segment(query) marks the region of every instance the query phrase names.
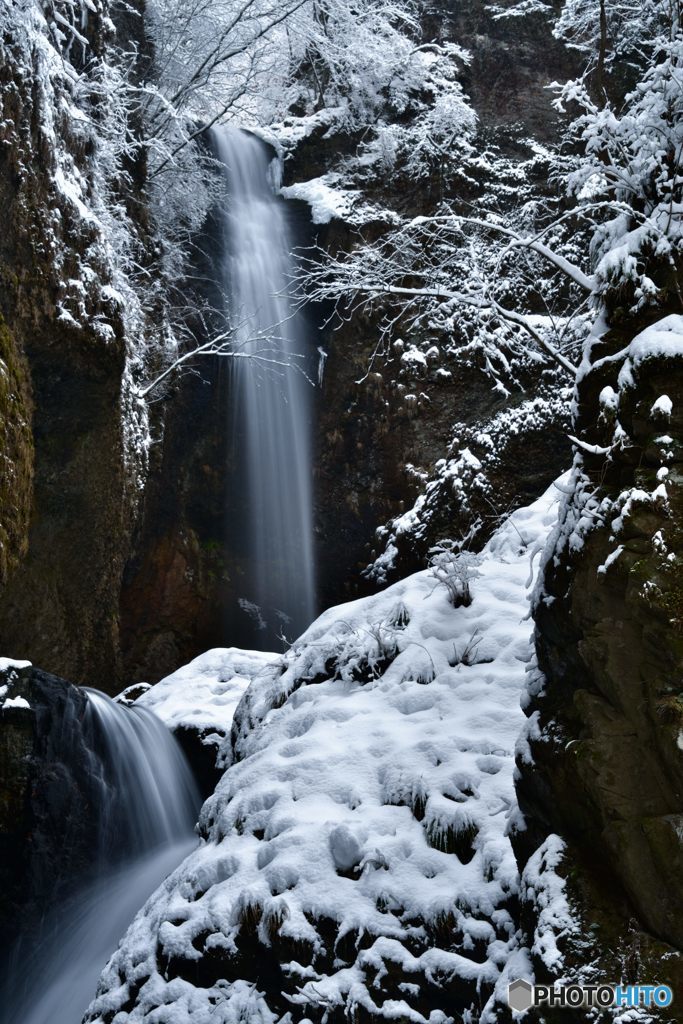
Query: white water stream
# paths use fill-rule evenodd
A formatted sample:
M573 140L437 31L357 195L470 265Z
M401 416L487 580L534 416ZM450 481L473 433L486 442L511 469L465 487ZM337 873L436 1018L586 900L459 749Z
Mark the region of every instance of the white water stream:
M316 612L312 516L310 413L312 387L304 373L310 366L310 353L301 318L294 313L289 294L292 266L291 243L282 200L276 196L278 167L266 145L250 133L223 126L212 131L215 152L225 168L227 195L223 224L226 255L220 270L236 351L249 357L232 359L234 435L244 447L239 460L247 492L248 519L244 529L245 563L250 569L245 598L258 607L267 645L279 629L292 639L310 624Z

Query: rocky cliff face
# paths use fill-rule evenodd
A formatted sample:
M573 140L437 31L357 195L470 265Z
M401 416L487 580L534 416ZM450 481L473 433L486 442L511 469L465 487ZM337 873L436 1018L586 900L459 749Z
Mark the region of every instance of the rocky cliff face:
M3 465L2 482L0 486L0 585L6 583L11 572L27 550L33 474L33 438L31 428L32 408L25 361L4 319L0 324L0 450Z
M163 439L153 456L139 529L135 536L133 553L124 571L121 594L121 641L125 679L156 681L202 650L226 644L229 605L235 606L239 581L239 551L233 559L229 544L230 520L227 509L230 501L227 384L227 366L218 360L202 366L200 374L185 377L165 402Z
M113 29L106 4L93 5L87 28L92 65L76 87L60 57L59 33L35 6L19 14L8 11L1 47L2 145L0 156L0 199L4 216L0 245L0 410L2 414L2 457L8 468L0 485L0 583L0 641L4 651L29 656L78 682L99 682L108 689L119 668L118 603L120 580L128 549L136 491L144 461L144 411L131 403L129 362L131 324L136 308L133 297L121 291L111 247L111 183L102 181L105 142L97 132L103 116L96 97L97 67L101 70Z
M88 699L78 687L27 665L1 665L0 670L0 941L6 954L20 933L29 934L52 904L68 896L75 879L86 877L92 864L98 801L101 797L99 780L93 772L95 762L82 727Z
M576 431L582 445L575 469L576 491L566 499L535 613L539 676L532 688L529 709L531 763L521 758L518 791L532 829L523 839L524 857L547 832L558 832L571 843L566 859L575 879L577 907L596 924L598 949L615 948L658 940L679 950L683 939L681 874L683 805L682 732L681 549L683 514L681 475L683 416L680 408L683 320L675 314L640 332L644 323L614 329L592 348L577 388ZM667 980L681 976L680 955L670 954L651 968Z

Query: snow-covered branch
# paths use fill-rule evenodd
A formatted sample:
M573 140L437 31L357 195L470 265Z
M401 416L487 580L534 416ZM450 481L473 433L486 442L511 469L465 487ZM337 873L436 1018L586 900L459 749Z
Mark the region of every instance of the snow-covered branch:
M535 235L523 235L509 226L491 220L454 214L431 217L420 217L414 222L425 225L439 221L448 222L457 227L473 226L511 239L505 251L504 255L516 248L525 249L541 256L581 288L589 293L594 291L596 283L594 276L585 274L581 268L542 242L539 233Z

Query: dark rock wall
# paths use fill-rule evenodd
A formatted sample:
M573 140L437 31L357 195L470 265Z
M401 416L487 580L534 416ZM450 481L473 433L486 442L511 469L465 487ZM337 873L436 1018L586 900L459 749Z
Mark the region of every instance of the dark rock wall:
M166 401L164 439L156 450L146 490L144 512L134 543L134 552L125 569L121 594L121 636L125 679L155 682L210 647L228 645L227 607L233 594L237 566L229 557L227 542L229 522L226 510L229 484L227 382L228 366L218 361L206 361L195 374L184 377Z
M26 363L11 332L4 321L0 319L0 463L2 470L0 477L0 586L7 582L11 572L27 551L33 477L33 438L31 428L32 405Z
M120 410L122 361L121 351L101 351L95 340L67 335L45 322L23 345L30 371L34 407L33 440L35 447L34 499L27 553L0 599L0 642L4 651L40 660L63 675L109 689L116 678L119 655L118 628L118 588L127 549L130 525Z
M442 538L463 538L474 532L478 546L485 542L502 515L538 496L560 472L570 459L565 406L548 404L544 414L504 439L492 458L489 447L478 444L476 439L501 411L519 408L534 390L535 381L529 381L530 392L517 391L506 400L494 392L490 382L478 368L450 363L451 378L443 379L431 367L418 378L407 379L393 358L359 385L372 351L371 339L359 350L353 321L331 341L317 434L316 487L316 513L322 606L376 589L377 582L391 582L425 566L429 547ZM397 554L390 575L360 576L371 560L382 552L383 540L374 536L378 526L410 509L438 459L458 454L459 446L451 447L457 423L459 444L481 457L488 484L479 496L464 473L464 500L460 500L447 479L432 496L418 537L412 534L396 539ZM402 396L407 388L420 396L414 405L407 405Z
M75 880L86 878L92 866L95 846L95 826L98 816L99 781L94 777L92 756L82 731L87 699L82 690L58 678L31 668L0 670L0 685L7 687L6 698L23 697L28 707L0 707L0 947L6 956L20 933L30 932L52 905L69 895Z
M491 5L482 0L447 0L441 3L442 13L436 15L432 24L434 37L454 38L471 52L472 59L464 74L463 84L485 129L521 126L535 139L541 142L556 142L558 135L558 118L551 105L548 90L550 83L571 78L577 71L576 58L552 34L552 20L540 12L522 17L496 19ZM556 1L550 9L558 14L562 4ZM511 3L504 2L496 5L496 9L515 6Z
M588 371L578 386L576 428L580 440L606 449L621 432L621 441L610 454L581 454L580 487L564 508L564 521L570 528L560 534L545 570L544 594L535 611L538 661L545 681L534 695L527 713L535 717L530 746L535 765L520 762L519 797L530 827L521 838L522 862L549 831L559 833L570 842L569 862L578 865L575 880L577 906L598 922L598 947L604 950L625 938L629 925L679 950L683 941L683 765L683 576L681 568L683 533L683 498L681 468L683 457L683 369L680 358L659 356L638 365L631 387L617 384L623 357ZM621 351L642 324L611 331L593 355L597 357ZM617 414L606 412L598 397L607 386L620 395ZM681 975L680 957L658 962L664 976ZM652 408L659 396L669 395L674 405L670 419ZM618 925L597 909L590 891L601 893ZM668 497L652 496L663 479ZM623 499L636 489L628 505Z
M98 287L109 282L109 268L97 259L97 232L55 188L60 166L50 127L88 184L91 149L65 114L68 86L57 76L46 73L44 52L27 52L22 12L17 12L12 31L1 41L0 90L2 145L0 149L0 285L0 400L2 457L9 469L0 473L0 647L4 653L38 660L58 673L111 690L120 672L118 608L121 575L128 553L134 498L131 470L126 458L123 415L126 344L122 315ZM81 324L59 313L72 301L68 291L75 279L97 283L82 290ZM104 14L101 4L88 22L94 56L101 54ZM107 340L97 328L107 324Z

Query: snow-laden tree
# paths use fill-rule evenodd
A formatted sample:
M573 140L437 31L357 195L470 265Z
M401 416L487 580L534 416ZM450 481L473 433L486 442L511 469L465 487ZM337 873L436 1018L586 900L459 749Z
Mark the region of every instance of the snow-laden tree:
M338 301L344 313L360 304L380 304L387 312L388 331L405 330L406 323L422 328L457 321L464 348L479 347L485 369L504 387L512 355L525 353L531 359L549 359L573 376L590 320L607 304L611 310L634 311L678 297L678 268L681 246L682 49L677 7L666 0L651 0L615 39L616 53L640 31L638 79L620 104L594 99L585 77L560 88L557 104L569 116L564 153L556 157L551 173L558 187L556 198L534 198L504 211L483 208L471 213L454 202L444 204L423 216L404 220L377 241L360 241L352 252L305 264L305 274L312 277L311 292L316 299ZM569 1L561 14L558 30L567 35L572 24L587 47L590 35L584 6ZM456 147L452 162L463 160Z
M363 5L343 0L318 0L301 12L309 21L300 37L306 40L304 52L297 57L292 109L300 108L304 116L325 108L336 111L336 125L349 133L363 132L358 157L366 164L381 166L383 174L394 169L397 162L406 163L408 172L418 176L427 172L431 161L449 151L454 142L470 134L476 120L458 82L458 73L469 57L461 47L449 42L439 44L423 38L418 5L407 0L394 0L390 3L367 0Z
M322 111L327 123L349 133L369 133L365 144L371 156L390 163L403 156L417 172L431 156L448 150L456 137L473 126L474 115L464 100L456 72L467 56L454 44L438 44L422 41L418 5L409 0L288 0L284 3L263 0L154 0L148 6L147 20L154 51L149 78L139 89L152 180L163 176L165 195L188 156L188 144L213 123L237 118L243 126L268 126L286 117L303 122ZM420 127L399 124L420 111Z
M577 0L566 0L555 27L555 35L583 55L586 62L583 75L584 81L590 84L593 95L601 102L616 89L610 86L610 79L628 76L631 71L637 72L646 63L652 59L657 40L663 35L673 39L677 30L680 13L679 0L668 0L664 3L659 0L597 0L587 3Z
M633 72L637 72L653 57L653 44L662 34L673 39L680 16L680 0L667 0L666 4L658 0L589 0L565 0L558 17L554 4L548 0L522 0L507 7L497 5L493 8L495 20L510 20L541 14L553 20L553 34L571 49L578 51L585 61L582 78L596 100L603 103L608 94L624 94L623 84Z
M678 276L682 245L683 179L680 174L683 151L683 39L678 28L668 36L660 36L652 42L653 60L619 110L609 103L601 107L594 103L581 83L569 83L562 92L561 104L579 110L570 130L583 151L576 168L566 176L566 186L579 211L589 205L602 203L606 215L593 233L592 254L596 297L614 312L618 307L624 315L652 305L662 306L681 297Z
M547 243L548 234L558 234L558 223L529 225L530 230L492 218L460 215L445 205L433 215L411 218L375 243L362 244L349 255L334 256L318 269L312 261L305 268L314 278L313 295L316 300L351 301L352 307L381 303L390 310L386 329L390 331L400 322L401 328L446 327L456 319L464 348L481 352L484 367L502 388L513 356L552 360L570 374L575 370L572 360L577 350L577 325L583 324L587 298L594 289L593 276ZM571 300L559 302L555 279L559 275L569 279ZM540 311L520 309L519 296L528 297L532 280L538 286L533 298Z

